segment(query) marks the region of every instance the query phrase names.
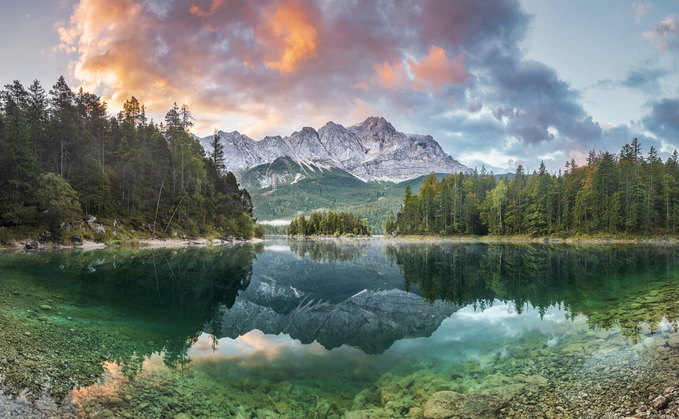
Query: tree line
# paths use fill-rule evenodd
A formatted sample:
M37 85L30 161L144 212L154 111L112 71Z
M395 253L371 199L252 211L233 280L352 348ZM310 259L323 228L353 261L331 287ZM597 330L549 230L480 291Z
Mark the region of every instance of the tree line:
M4 227L21 227L58 229L62 224L75 223L91 216L121 221L140 231L164 235L168 227L193 235L213 233L251 238L254 223L250 196L245 189L240 188L233 173L225 171L218 133L214 135L215 152L208 156L196 138L188 133L194 122L188 105L173 105L159 124L147 118L146 107L133 96L124 103L122 110L115 115L108 115L107 103L95 94L71 90L62 75L48 92L35 80L27 89L18 81L5 85L0 94L0 224Z
M461 307L468 306L483 310L494 305L498 301L513 303L515 310L519 313L531 306L544 315L549 307L562 307L571 318L581 313L587 315L589 327L607 330L616 327L621 327L623 335L636 340L643 336L641 325L646 324L653 334L663 319L677 319L679 314L673 292L666 289L671 285L657 279L676 271L679 253L675 246L658 247L652 246L571 247L564 248L544 245L475 244L447 246L426 244L407 246L387 246L385 250L388 260L400 268L407 290L414 286L416 291L431 303L439 299ZM655 293L661 296L647 312L619 309L636 301L642 301ZM592 300L606 300L606 304L591 304ZM679 321L674 320L674 325L679 326Z
M352 213L340 212L336 212L330 211L315 211L311 213L308 220L305 218L304 214L294 219L289 225L287 235L333 235L337 236L344 235L370 235L371 231L367 223L367 219L361 219Z
M439 180L433 173L425 178L417 195L408 186L401 206L396 213L391 213L383 227L387 233L417 234L522 235L541 236L545 235L610 234L643 235L664 235L675 234L679 225L679 157L676 150L664 163L653 146L645 157L637 138L624 146L619 154L590 152L585 165L579 166L572 160L566 163L564 171L553 175L547 172L543 162L538 170L527 176L521 164L513 175L498 178L484 169L480 172L451 174Z

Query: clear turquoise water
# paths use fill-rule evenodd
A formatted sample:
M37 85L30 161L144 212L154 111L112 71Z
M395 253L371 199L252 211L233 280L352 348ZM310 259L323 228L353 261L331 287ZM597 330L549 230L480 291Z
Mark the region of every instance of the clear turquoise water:
M420 245L370 240L342 241L289 241L277 238L260 245L180 249L71 251L0 253L0 390L0 415L47 417L139 417L340 418L435 417L434 401L442 395L457 398L445 407L462 417L577 417L582 410L633 412L640 402L673 381L679 356L673 340L679 316L679 250L671 246L570 246L432 243Z

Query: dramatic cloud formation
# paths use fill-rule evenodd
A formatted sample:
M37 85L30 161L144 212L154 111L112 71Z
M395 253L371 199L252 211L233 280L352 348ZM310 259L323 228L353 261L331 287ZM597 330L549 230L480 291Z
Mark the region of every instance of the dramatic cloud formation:
M518 0L477 1L473 0L372 1L368 0L264 0L260 1L224 0L79 0L69 22L59 27L59 50L73 56L72 72L85 89L101 94L115 110L133 94L151 110L166 111L175 102L187 101L198 119L197 134L209 134L215 126L225 130L237 129L257 139L268 134L287 134L306 125L319 127L329 120L350 125L376 113L389 119L399 130L434 135L451 155L473 165L485 155L497 167L513 167L517 161L545 157L560 168L572 152L605 145L611 129L602 126L582 107L580 93L560 77L556 70L538 61L526 59L522 46L531 22ZM677 41L676 17L669 17L649 35L662 50L674 48ZM660 73L629 75L628 86L655 90ZM649 4L634 3L635 17L640 18L648 11Z
M258 42L264 45L278 44L273 53L275 61L267 61L265 66L277 69L284 73L296 71L298 62L307 57L316 56L316 31L303 11L290 5L282 4L275 7L275 12L268 18L264 26L270 33L259 37ZM273 5L268 7L269 11L274 9Z

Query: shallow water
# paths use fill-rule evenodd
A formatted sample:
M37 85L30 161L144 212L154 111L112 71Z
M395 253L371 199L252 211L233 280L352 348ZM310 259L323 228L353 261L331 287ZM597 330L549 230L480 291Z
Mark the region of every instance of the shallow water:
M180 249L71 251L0 253L0 416L43 417L209 417L270 418L597 417L634 414L642 402L676 382L675 370L679 362L679 248L655 246L571 246L431 243L423 245L368 240L344 241L290 241L278 238L261 245Z

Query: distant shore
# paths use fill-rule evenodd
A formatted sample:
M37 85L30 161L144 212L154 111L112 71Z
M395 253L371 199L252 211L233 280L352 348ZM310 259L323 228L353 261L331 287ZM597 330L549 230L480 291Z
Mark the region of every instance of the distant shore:
M503 236L426 236L414 235L398 236L384 235L381 240L389 241L415 243L441 241L467 243L473 242L484 243L510 243L573 244L656 244L675 245L679 244L679 239L659 238L617 238L595 237L571 237L567 238L547 237Z
M83 245L69 245L45 244L36 249L26 249L26 243L35 241L27 239L14 241L14 246L0 247L0 250L44 250L75 249L92 250L112 247L145 248L166 248L189 247L202 247L212 245L218 245L230 243L238 244L239 243L260 243L266 241L263 239L254 238L247 240L237 240L229 241L217 239L213 240L205 238L192 238L188 239L136 239L123 245L119 244L110 244L87 240L83 240Z
M292 236L280 235L271 235L278 237L285 237L289 239L302 240L363 240L377 238L381 236L367 235L351 235L353 236L343 235L338 236L332 235L296 235Z

